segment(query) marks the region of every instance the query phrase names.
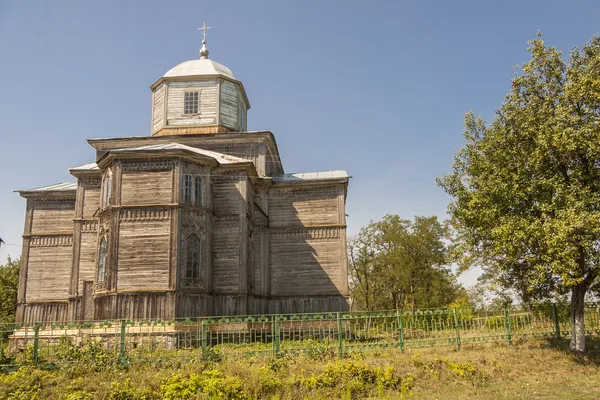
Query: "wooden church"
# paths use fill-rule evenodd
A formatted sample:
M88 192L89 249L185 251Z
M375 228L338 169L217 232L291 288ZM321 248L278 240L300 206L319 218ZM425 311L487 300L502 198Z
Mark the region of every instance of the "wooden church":
M247 114L250 104L243 85L228 68L211 60L204 39L199 59L184 62L171 69L150 86L152 93L151 135L87 140L96 152L96 162L69 169L76 181L17 192L27 200L18 299L17 322L117 319L166 319L212 315L234 315L344 311L348 309L345 205L349 176L343 171L285 174L274 136L270 131L247 131Z

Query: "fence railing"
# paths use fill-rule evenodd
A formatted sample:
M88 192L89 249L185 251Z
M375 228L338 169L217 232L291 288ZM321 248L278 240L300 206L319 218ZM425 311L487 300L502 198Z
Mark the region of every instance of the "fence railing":
M90 351L120 362L144 362L161 358L262 357L276 357L286 354L307 354L313 356L330 356L344 358L348 353L387 349L403 352L413 348L437 346L451 346L458 350L467 345L484 342L500 342L510 344L523 337L569 337L571 333L570 311L567 305L547 304L528 308L488 311L471 308L452 308L344 313L329 313L211 317L148 321L117 320L111 321L58 322L0 325L0 366L48 363L58 364L76 359L77 354ZM600 304L585 304L586 335L600 335Z

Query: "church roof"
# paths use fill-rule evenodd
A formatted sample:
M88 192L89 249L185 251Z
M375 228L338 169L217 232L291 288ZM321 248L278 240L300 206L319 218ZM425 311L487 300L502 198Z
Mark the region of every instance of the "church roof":
M220 75L235 80L234 76L230 69L225 66L210 59L201 58L201 59L186 61L174 67L162 76L166 78L188 76L203 76L201 75L212 76Z
M99 169L98 165L94 162L91 163L79 166L73 167L68 170L73 172L73 171L77 172L82 171L95 171L99 170Z
M15 191L21 194L28 193L58 192L66 192L75 191L77 188L77 182L62 182L64 183L59 183L42 187L30 189L21 190Z
M229 164L248 163L252 161L245 159L212 151L197 148L178 143L166 143L164 144L149 145L129 148L125 148L110 150L111 153L141 152L159 152L165 150L182 150L209 157L215 159L220 164Z
M277 176L272 177L273 182L290 182L299 181L297 182L306 181L324 180L341 179L349 179L350 177L346 171L340 170L336 170L332 171L311 172L299 173L295 173L285 174Z

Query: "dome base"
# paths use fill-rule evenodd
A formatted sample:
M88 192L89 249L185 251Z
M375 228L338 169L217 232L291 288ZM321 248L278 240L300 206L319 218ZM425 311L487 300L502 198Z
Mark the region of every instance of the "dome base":
M194 127L166 127L161 129L153 134L152 136L161 136L195 134L210 134L219 133L238 132L234 130L223 126L198 126Z

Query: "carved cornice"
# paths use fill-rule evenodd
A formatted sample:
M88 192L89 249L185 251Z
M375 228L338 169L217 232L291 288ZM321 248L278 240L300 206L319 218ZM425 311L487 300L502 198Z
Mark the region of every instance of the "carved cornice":
M345 231L345 227L333 226L335 227L323 227L303 228L291 229L287 228L277 229L270 229L270 237L277 239L339 239Z
M221 227L230 226L228 227L238 226L240 221L240 216L238 215L231 215L233 216L216 217L215 216L213 220L214 222L216 227Z
M162 207L161 208L141 209L120 209L120 220L123 221L150 220L167 220L171 218L171 207Z
M336 185L303 187L288 187L290 186L276 188L270 187L268 192L270 197L293 197L294 199L305 200L326 197L336 197L344 193L344 187L339 184L334 184Z
M57 209L66 210L75 209L75 198L70 198L60 199L54 198L40 197L34 199L33 202L34 208L39 209L51 209L55 210Z
M172 159L168 158L163 159L145 158L140 158L138 159L124 160L120 161L121 169L125 171L150 170L169 170L173 168L174 162Z
M30 247L70 247L73 243L73 239L72 235L64 235L62 236L40 236L32 237L30 243Z
M80 222L81 224L81 232L84 233L96 233L98 230L98 221L96 220L91 221L89 220L85 220Z
M91 188L99 188L101 185L102 177L99 171L97 175L88 175L79 177L79 179L80 185L84 186L86 189Z

